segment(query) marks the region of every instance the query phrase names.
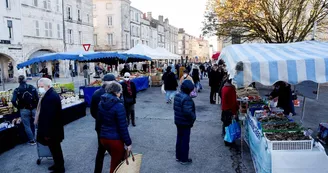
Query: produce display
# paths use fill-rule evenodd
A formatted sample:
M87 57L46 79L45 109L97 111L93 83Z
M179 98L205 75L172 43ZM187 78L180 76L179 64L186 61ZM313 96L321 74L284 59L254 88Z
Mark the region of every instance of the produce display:
M93 82L89 85L92 86L101 86L102 85L102 81L101 80L97 80Z
M67 93L63 93L59 96L61 96L61 101L62 105L64 105L76 102L79 100L79 96L77 94L76 96L74 92L65 92Z
M285 117L277 116L270 116L266 117L262 117L258 119L261 123L267 123L282 122L289 122L289 119Z
M288 122L286 123L276 123L266 124L262 124L263 131L275 131L279 130L284 131L292 131L299 130L300 126L297 123L293 122Z
M256 89L251 87L247 87L247 88L237 90L236 93L237 91L237 96L238 98L242 98L252 96L254 98L259 97L259 93Z
M309 136L305 136L303 132L299 131L295 132L282 132L270 133L266 133L265 136L271 141L289 141L306 140L311 140Z

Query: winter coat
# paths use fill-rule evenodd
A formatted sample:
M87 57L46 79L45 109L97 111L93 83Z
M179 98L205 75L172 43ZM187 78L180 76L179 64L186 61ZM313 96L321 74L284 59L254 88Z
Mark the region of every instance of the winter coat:
M104 87L106 86L101 86L103 87L99 89L97 90L96 90L92 96L91 104L90 106L90 110L92 117L96 119L95 128L95 129L99 134L100 130L100 123L98 119L97 118L98 110L98 106L101 100L101 96L106 93Z
M167 91L175 91L177 89L178 85L177 80L174 73L172 72L165 72L163 76L162 75L162 79L164 82L164 89Z
M125 82L121 83L123 91L123 97L125 106L126 105L131 105L136 104L136 100L137 94L135 83L130 80L131 89L132 93L132 94L131 96L129 92L128 91L127 84Z
M177 93L174 99L174 106L175 124L179 126L182 126L190 128L192 127L196 119L195 105L193 100L192 99L189 95L194 88L194 86L192 82L190 81L184 81L181 87L181 92Z
M64 138L64 126L61 101L60 97L56 91L52 88L50 88L45 94L42 99L41 104L39 117L38 122L38 126L37 141L41 143L41 144L48 145L48 141L44 138L48 138L52 141L61 142Z
M219 88L223 78L223 73L218 71L219 70L215 71L213 69L209 74L209 86L212 87Z
M98 117L97 117L101 123L100 128L100 138L102 138L112 140L121 140L128 146L132 144L131 139L129 134L127 121L125 109L123 104L121 100L112 94L107 93L103 95L102 94L98 110Z
M222 104L221 102L222 107L222 111L231 111L233 115L237 115L238 107L236 92L235 87L233 85L229 84L225 84L223 88L222 89Z
M292 104L291 89L290 85L285 85L287 86L282 86L278 89L276 88L271 92L270 96L274 97L272 98L278 97L278 102L277 107L279 107L283 109L285 114L289 114L292 110L291 106Z
M193 69L192 74L192 78L194 83L198 83L200 80L200 76L199 78L200 74L198 69Z

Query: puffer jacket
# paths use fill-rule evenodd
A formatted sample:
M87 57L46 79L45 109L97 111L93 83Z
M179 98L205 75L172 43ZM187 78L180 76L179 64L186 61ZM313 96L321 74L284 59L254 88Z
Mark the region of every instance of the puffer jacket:
M113 140L121 140L128 146L132 144L131 139L128 130L128 126L127 122L125 109L123 104L121 100L112 94L107 93L103 95L102 94L98 110L98 118L101 123L100 132L100 138L103 138Z
M195 105L192 99L189 95L194 88L194 86L192 82L188 80L187 80L183 82L181 86L181 92L176 95L174 99L174 106L175 124L178 126L182 126L191 128L193 125L196 119Z

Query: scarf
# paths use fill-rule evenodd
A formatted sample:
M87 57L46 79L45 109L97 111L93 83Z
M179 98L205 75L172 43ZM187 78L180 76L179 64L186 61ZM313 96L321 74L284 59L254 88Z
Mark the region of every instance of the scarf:
M44 96L45 95L41 96L41 98L39 100L36 110L34 124L37 125L38 124L39 116L41 108L41 103Z
M125 81L125 82L127 85L127 89L130 96L132 96L132 92L130 80L129 81Z

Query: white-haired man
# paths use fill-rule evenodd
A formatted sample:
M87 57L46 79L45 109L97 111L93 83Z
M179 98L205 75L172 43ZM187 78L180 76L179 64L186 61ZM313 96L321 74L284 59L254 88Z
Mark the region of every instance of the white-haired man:
M39 92L42 96L40 100L37 108L35 122L38 126L37 141L42 144L48 146L52 154L54 162L54 165L48 168L51 171L55 173L60 173L65 172L63 155L60 142L61 143L64 138L63 118L61 113L62 109L61 101L60 97L56 91L52 87L52 81L47 78L41 78L38 82L38 88Z

